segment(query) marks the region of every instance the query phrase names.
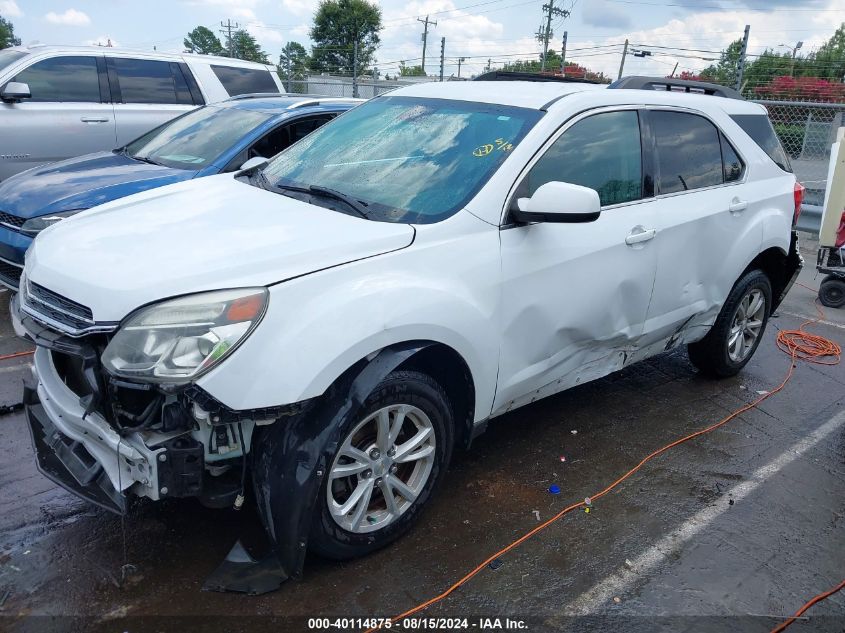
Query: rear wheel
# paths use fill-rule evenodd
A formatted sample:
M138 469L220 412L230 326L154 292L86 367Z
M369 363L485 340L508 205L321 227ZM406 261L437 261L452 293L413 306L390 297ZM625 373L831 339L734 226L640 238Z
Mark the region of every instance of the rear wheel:
M824 306L834 308L840 308L845 306L845 280L829 274L821 283L818 295L820 301Z
M343 559L364 555L387 545L410 529L442 478L451 456L453 437L452 411L444 391L430 376L414 371L392 372L370 395L357 417L345 423L340 444L325 478L318 499L318 510L309 540L311 549L328 558Z
M689 356L692 363L704 374L717 377L726 377L735 375L748 363L759 345L768 320L772 294L770 280L761 270L752 270L737 282L729 295L709 333L701 340L688 346Z

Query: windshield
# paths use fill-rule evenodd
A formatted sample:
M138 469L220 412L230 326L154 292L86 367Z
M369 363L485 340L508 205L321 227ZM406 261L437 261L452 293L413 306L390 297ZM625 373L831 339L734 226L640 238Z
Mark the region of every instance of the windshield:
M543 113L529 109L459 101L405 97L381 97L361 105L322 127L275 158L264 170L264 175L270 183L279 187L320 187L334 190L363 205L369 218L382 221L413 223L435 223L459 211L487 181Z
M9 65L27 55L27 53L17 50L5 49L7 50L0 50L0 73Z
M133 158L180 169L198 170L211 163L243 137L274 115L235 108L221 108L213 106L207 106L190 112L159 127L127 145L124 151Z

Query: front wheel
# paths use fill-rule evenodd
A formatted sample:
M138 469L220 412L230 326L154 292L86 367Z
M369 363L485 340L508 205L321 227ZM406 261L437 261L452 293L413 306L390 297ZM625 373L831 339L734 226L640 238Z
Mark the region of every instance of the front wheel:
M689 357L692 363L704 374L717 377L728 377L737 374L750 360L760 343L769 317L772 293L770 282L766 274L759 270L752 270L737 282L729 295L709 333L701 340L688 346Z
M368 397L357 416L344 422L342 438L318 497L318 507L309 540L310 548L318 554L335 559L347 559L367 554L387 545L410 529L442 478L451 456L453 440L453 414L445 392L430 376L414 371L396 371L387 376Z

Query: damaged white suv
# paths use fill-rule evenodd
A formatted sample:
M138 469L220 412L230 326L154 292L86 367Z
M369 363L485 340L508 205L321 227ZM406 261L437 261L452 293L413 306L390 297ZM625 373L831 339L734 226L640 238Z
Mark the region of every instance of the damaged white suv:
M631 78L608 88L587 83L482 81L420 84L371 100L317 130L261 168L156 189L85 211L42 232L28 254L19 297L13 305L18 328L37 343L33 376L24 398L40 468L49 478L103 507L125 513L128 497L196 497L209 505L239 505L250 488L286 576L299 574L307 548L337 559L365 554L394 540L410 527L441 481L455 446L468 444L495 416L683 344L702 373L731 376L748 363L774 310L802 266L793 230L802 194L763 108L711 86Z

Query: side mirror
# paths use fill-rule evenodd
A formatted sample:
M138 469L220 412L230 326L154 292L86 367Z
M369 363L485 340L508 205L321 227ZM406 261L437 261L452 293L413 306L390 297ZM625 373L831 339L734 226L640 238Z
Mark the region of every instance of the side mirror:
M256 156L251 158L246 161L240 166L239 171L245 171L254 169L262 167L270 161L268 159L260 156Z
M0 93L0 98L5 101L13 102L31 98L31 92L28 84L20 82L11 81L7 83Z
M600 199L598 193L593 189L568 183L554 181L541 185L531 198L520 198L517 202L517 208L511 211L512 218L521 223L544 222L567 223L581 223L595 221L600 215Z

